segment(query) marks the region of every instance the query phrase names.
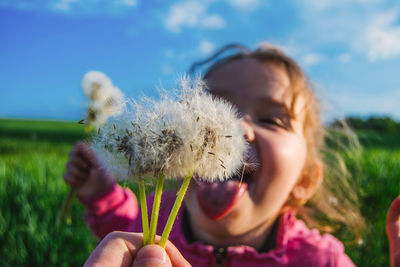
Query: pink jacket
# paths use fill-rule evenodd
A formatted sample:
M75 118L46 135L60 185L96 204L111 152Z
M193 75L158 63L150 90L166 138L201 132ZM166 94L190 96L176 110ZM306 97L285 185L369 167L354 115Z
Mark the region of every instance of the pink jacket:
M239 246L217 249L212 246L197 242L189 243L183 233L183 210L181 207L171 233L169 240L177 247L185 258L194 266L311 266L355 266L344 252L343 244L331 235L325 234L321 236L317 230L309 230L303 221L296 219L295 214L289 212L280 217L275 248L267 252L259 253L254 248L246 246ZM105 194L95 199L81 200L87 208L87 222L96 236L102 238L110 232L116 230L134 232L142 232L141 218L137 200L134 194L128 189L124 189L115 183ZM176 196L174 192L165 192L162 197L157 234L160 236L168 217ZM149 217L153 201L153 194L147 198Z

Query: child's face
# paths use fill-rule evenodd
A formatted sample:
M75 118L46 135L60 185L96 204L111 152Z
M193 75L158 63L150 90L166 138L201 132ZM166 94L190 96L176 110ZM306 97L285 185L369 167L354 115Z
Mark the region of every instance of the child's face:
M300 111L302 104L302 99L298 99L295 109L296 119L292 118L289 113L292 98L289 78L283 70L272 65L263 63L254 59L248 58L227 63L214 70L207 79L207 83L212 93L233 103L245 119L246 137L250 144L250 156L256 159L257 165L252 173L245 175L244 182L248 185L247 189L229 211L217 220L210 218L204 208L199 205L198 184L193 181L185 199L185 204L189 212L194 235L201 240L216 245L252 244L251 240L265 238L271 225L275 220L299 179L302 173L306 157L306 142L303 132L303 117ZM213 196L211 191L209 197L218 199L219 196Z

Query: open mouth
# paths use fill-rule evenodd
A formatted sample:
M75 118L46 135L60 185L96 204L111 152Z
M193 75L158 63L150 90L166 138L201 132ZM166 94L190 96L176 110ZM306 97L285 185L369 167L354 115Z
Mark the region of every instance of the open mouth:
M212 220L217 221L229 214L238 202L248 191L254 180L253 176L255 171L255 169L245 165L238 174L223 182L216 182L212 183L204 182L199 182L197 186L197 200L201 209L206 216Z
M229 178L228 180L231 180L238 181L240 185L242 183L247 183L247 184L251 183L254 179L254 177L253 177L256 170L255 165L256 164L249 164L247 163L242 166L237 174Z

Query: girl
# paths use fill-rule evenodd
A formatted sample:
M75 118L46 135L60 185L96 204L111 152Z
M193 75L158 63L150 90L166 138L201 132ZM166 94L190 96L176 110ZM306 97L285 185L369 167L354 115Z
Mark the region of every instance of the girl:
M262 45L254 51L235 45L229 45L217 52L211 61L228 49L237 48L239 52L221 58L209 67L204 77L211 93L236 105L244 119L245 136L250 145L249 156L259 163L255 169L245 173L241 187L237 176L225 182L214 184L192 182L169 238L187 261L196 266L355 266L345 253L342 243L329 234L321 235L317 230L309 230L304 222L296 218L296 213L312 225L313 220L310 214L325 210L335 219L355 226L362 224L354 195L348 192L345 201L338 200L323 183L324 164L319 153L322 145L323 129L319 117L318 102L300 67L280 50L269 45ZM78 143L71 152L64 179L71 186L78 187L78 197L87 208L87 221L94 234L101 238L113 231L143 232L136 196L128 189L121 188L99 164L95 154L84 143ZM163 229L175 197L173 192L163 194L159 219L159 229ZM314 196L311 209L302 206ZM152 207L152 196L148 196L148 207ZM194 68L209 62L207 61L194 64ZM351 207L353 211L347 210L339 205Z

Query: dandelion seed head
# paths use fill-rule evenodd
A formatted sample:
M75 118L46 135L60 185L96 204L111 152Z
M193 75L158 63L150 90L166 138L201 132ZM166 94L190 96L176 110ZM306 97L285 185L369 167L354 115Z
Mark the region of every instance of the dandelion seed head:
M111 81L104 73L97 71L90 71L85 74L82 80L82 88L84 92L91 100L87 116L87 120L90 125L98 125L102 123L110 116L118 114L121 112L125 104L124 94L116 87L114 87Z
M83 77L81 85L84 93L93 101L100 100L107 98L109 96L110 92L113 88L113 87L112 83L109 77L103 73L99 71L89 71Z
M155 176L162 173L168 178L182 178L190 174L212 181L225 179L240 171L240 167L244 164L244 156L247 149L247 143L244 138L244 130L241 126L236 109L230 104L209 94L205 89L205 84L200 78L193 80L182 78L179 89L175 94L163 93L158 101L144 97L139 102L131 101L119 115L114 116L105 123L101 130L101 134L95 139L92 147L99 153L101 159L116 178L133 178L140 175Z
M214 97L207 91L204 81L199 78L192 80L188 78L182 78L181 85L186 105L196 122L197 138L193 139L192 149L197 153L198 162L195 172L197 176L210 181L219 180L223 180L239 172L241 167L244 163L244 156L247 150L248 145L244 137L244 130L240 124L241 120L236 109L233 105L222 99ZM221 164L220 159L224 162L222 168ZM208 152L214 153L215 155L209 154Z

